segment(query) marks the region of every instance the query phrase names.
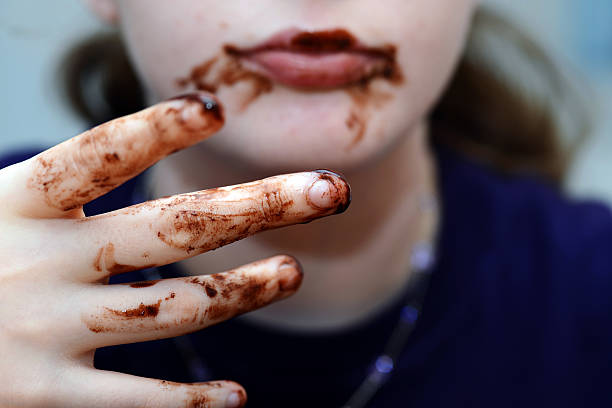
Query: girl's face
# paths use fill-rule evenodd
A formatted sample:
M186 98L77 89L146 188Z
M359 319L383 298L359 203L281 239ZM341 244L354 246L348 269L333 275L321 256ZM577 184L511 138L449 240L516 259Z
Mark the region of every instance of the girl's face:
M271 169L331 168L346 171L362 166L394 145L401 138L408 137L420 126L445 85L459 56L476 0L235 0L229 1L191 0L100 0L108 10L116 7L126 43L137 69L153 102L198 88L215 92L226 106L226 124L222 131L206 142L207 146L231 160Z

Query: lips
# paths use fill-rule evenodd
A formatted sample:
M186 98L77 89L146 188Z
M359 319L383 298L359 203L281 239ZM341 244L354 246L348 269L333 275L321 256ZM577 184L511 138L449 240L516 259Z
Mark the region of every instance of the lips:
M277 33L261 44L248 48L240 48L230 45L225 46L226 53L241 60L246 67L278 83L293 87L317 89L337 88L365 82L375 77L380 76L389 79L397 79L400 75L395 62L395 47L388 45L381 47L367 47L346 30L338 29L319 31L301 31L297 29L289 29Z

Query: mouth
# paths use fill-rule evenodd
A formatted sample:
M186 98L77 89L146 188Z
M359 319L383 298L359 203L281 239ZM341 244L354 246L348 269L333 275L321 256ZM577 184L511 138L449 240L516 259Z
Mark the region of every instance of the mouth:
M227 54L240 60L246 68L280 84L292 87L311 89L326 89L343 87L356 84L365 84L375 77L381 77L394 82L401 80L401 73L396 62L396 49L392 44L379 47L367 47L346 30L340 29L317 31L303 31L293 28L277 33L264 42L249 48L240 48L233 45L226 45L224 49Z

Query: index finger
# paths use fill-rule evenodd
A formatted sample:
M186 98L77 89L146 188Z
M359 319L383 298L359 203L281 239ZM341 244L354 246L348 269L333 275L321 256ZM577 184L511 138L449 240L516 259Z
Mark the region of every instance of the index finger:
M33 217L61 217L68 211L78 208L124 183L169 154L197 143L219 130L224 122L222 108L217 99L207 93L195 93L182 96L160 103L140 112L108 122L54 147L17 166L10 184L18 190L12 192L12 202L20 214Z

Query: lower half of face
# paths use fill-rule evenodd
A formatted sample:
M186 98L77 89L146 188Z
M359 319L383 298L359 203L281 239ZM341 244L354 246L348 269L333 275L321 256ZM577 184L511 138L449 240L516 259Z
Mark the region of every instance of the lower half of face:
M222 2L206 0L118 0L122 29L134 63L153 100L163 99L194 89L201 89L216 93L225 104L226 124L222 131L205 143L207 147L255 166L270 168L297 169L326 167L347 171L361 166L382 155L403 137L408 137L425 119L447 81L460 54L475 0L362 0L340 1L308 0L271 0Z

